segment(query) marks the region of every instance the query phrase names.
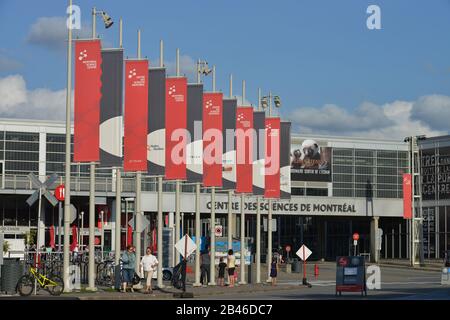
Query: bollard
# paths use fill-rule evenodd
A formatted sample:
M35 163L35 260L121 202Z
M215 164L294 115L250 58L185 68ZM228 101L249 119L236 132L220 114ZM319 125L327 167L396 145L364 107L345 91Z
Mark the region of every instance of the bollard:
M319 274L319 268L317 264L315 264L314 269L314 274L315 278L318 278Z

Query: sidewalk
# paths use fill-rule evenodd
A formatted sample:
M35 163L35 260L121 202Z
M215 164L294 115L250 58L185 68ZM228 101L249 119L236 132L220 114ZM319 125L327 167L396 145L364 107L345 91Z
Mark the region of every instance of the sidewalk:
M426 271L432 271L436 272L437 271L441 272L444 267L444 264L442 260L427 260L423 261L425 262L423 266L418 265L414 267L411 266L409 260L399 260L385 259L381 259L378 265L382 267L398 267L410 269L414 269Z

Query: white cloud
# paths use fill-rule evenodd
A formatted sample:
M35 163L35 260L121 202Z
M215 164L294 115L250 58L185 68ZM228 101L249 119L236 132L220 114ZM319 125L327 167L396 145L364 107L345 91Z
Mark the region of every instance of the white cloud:
M65 107L66 89L54 91L48 89L42 88L31 90L27 90L25 81L21 75L12 75L4 78L0 78L0 95L3 99L0 99L0 117L7 118L32 119L51 120L61 120L65 119Z
M8 72L15 71L18 69L22 68L23 65L19 62L0 53L0 72Z
M416 116L413 109L417 102L397 101L391 103L387 103L381 106L365 102L358 108L352 112L335 105L326 105L320 108L301 107L292 112L288 117L294 123L294 131L309 134L351 136L395 140L403 140L406 136L423 134L429 136L435 136L448 134L449 126L445 127L432 126L430 122Z
M180 55L180 75L185 76L189 79L190 82L196 82L196 72L197 68L196 61L191 57L187 55ZM166 67L167 75L172 76L176 75L176 61L164 61L164 66ZM157 67L160 65L159 58L154 61L150 61L150 67Z
M60 51L65 49L67 45L68 31L66 24L66 17L40 17L30 28L27 38L28 43L45 47L52 50ZM73 35L74 39L78 38L91 38L91 32L87 26L83 27L83 23L81 30L73 30Z
M441 95L428 95L420 98L413 104L411 114L411 118L429 126L441 130L448 130L450 126L449 120L450 118L450 97Z

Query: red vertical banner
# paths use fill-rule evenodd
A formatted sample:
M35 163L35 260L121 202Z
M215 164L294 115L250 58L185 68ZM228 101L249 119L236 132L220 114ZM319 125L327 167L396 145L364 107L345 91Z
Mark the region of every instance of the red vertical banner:
M77 40L75 43L75 72L74 95L74 162L91 162L100 160L99 141L100 110L101 88L102 84L101 79L102 70L101 69L102 60L101 53L101 44L100 40Z
M403 174L403 202L404 216L403 214L404 219L412 219L412 178L411 174Z
M175 78L166 78L166 102L165 133L166 137L165 160L165 179L170 180L186 180L186 157L187 135L187 78L181 77Z
M147 171L147 139L148 105L148 70L149 64L147 60L127 60L125 63L125 70L126 74L125 81L125 117L124 140L124 171Z
M223 123L222 119L223 115L223 93L204 93L203 96L203 159L203 185L206 187L222 187L222 165L223 143Z
M280 198L280 118L266 118L265 122L266 140L265 170L265 191L264 196L265 198L276 199Z
M253 145L255 140L253 126L254 128L253 113L253 107L238 107L236 115L236 193L253 193Z

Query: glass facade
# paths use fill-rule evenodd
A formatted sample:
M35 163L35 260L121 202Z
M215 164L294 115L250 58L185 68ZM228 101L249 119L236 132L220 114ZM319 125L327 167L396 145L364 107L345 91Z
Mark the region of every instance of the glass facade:
M392 198L402 198L402 174L408 171L408 153L404 151L368 150L361 149L333 148L333 196L340 197Z
M39 133L33 133L15 132L7 131L0 131L0 160L4 161L5 169L5 174L20 175L26 175L31 172L38 174L39 166Z

